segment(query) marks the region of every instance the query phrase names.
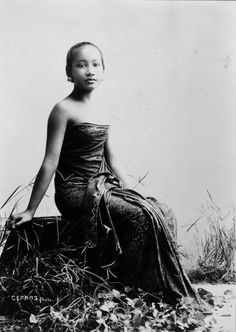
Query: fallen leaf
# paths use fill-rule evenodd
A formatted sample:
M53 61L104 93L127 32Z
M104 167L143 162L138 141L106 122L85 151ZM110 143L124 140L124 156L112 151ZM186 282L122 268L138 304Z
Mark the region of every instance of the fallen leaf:
M33 314L31 314L29 318L29 322L33 324L37 324L38 322L38 321L37 317Z
M139 327L141 322L142 316L142 314L140 310L139 309L135 309L134 311L133 324L135 327Z
M100 308L102 311L109 312L110 310L110 309L107 303L103 304Z
M118 298L119 296L120 298L120 292L118 290L112 289L112 292L113 296Z
M98 319L102 317L102 311L101 310L97 310L96 315L97 313L97 317Z
M110 318L113 322L117 322L118 320L117 316L113 313L111 313L110 316Z
M144 305L144 301L138 298L133 300L135 308L136 307L142 307Z

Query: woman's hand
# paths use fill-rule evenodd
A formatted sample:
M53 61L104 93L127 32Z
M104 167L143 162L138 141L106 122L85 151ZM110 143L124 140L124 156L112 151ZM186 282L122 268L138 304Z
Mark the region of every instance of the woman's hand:
M31 221L33 217L33 213L27 210L24 211L20 213L17 213L11 216L8 221L8 227L13 229L27 222Z

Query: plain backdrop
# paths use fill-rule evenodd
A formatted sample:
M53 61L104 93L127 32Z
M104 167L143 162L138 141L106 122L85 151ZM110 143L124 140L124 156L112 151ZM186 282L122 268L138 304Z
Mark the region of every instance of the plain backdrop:
M232 209L236 196L236 132L235 128L236 82L236 6L235 2L215 1L169 1L59 0L0 0L0 7L0 199L0 205L18 185L27 185L37 172L44 154L47 118L54 104L66 96L73 86L65 80L65 56L69 47L78 41L92 41L103 50L106 67L106 77L100 92L109 106L118 153L126 168L133 187L146 195L154 196L171 206L178 219L180 239L188 248L192 246L191 232L186 233L185 226L198 216L200 205L208 199L208 189L217 204L227 211ZM37 212L37 216L58 214L54 204L53 183ZM19 210L25 208L29 195L24 191L28 195L19 202ZM3 217L10 209L10 205L0 212ZM138 179L147 174L142 184L137 185Z

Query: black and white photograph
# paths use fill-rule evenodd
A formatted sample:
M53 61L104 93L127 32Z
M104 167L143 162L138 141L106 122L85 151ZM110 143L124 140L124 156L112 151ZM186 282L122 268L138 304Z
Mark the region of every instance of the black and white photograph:
M236 325L236 55L236 3L232 1L82 0L0 0L0 273L0 331L36 331L168 332L236 332Z

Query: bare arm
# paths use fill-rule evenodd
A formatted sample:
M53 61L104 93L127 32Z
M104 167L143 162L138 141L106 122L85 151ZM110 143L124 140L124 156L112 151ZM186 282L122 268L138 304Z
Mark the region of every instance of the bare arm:
M106 161L116 176L122 183L123 186L127 188L129 188L129 183L127 175L123 166L119 159L115 150L115 148L111 135L109 132L107 140L105 144L105 157Z
M65 111L59 106L55 106L50 115L48 120L47 137L46 147L45 154L42 164L37 175L27 209L25 211L13 215L10 220L10 226L13 227L18 226L32 219L35 213L37 208L41 201L49 185L57 167L65 132L67 123L67 116Z

